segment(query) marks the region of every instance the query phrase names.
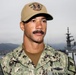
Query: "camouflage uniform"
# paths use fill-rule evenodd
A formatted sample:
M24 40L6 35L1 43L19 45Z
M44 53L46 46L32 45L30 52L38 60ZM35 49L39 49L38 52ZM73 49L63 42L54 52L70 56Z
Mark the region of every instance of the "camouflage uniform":
M23 49L22 50L22 46L21 46L14 50L10 53L7 54L3 59L1 63L2 68L4 73L4 75L74 75L73 72L74 71L75 71L73 67L74 65L71 66L72 71L71 69L69 72L68 67L68 59L67 55L62 52L55 50L51 47L46 45L44 50L42 54L36 67L35 67L33 63L25 53Z

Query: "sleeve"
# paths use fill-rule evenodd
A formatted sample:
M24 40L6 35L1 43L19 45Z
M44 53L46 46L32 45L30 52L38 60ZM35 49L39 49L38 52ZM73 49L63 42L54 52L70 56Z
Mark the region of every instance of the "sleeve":
M2 57L0 60L0 75L7 75L9 74L5 73L3 69L1 64L4 63L2 61Z
M0 75L4 75L1 64L0 65Z
M9 72L10 72L10 68L9 64L11 57L11 55L7 55L7 56L2 57L2 59L0 63L2 72L3 72L3 75L10 75Z
M68 57L68 73L71 75L70 73L75 74L76 72L75 65L75 61L70 57Z
M62 52L59 53L61 53L61 57L62 61L63 61L66 68L65 69L66 74L67 72L67 75L75 75L76 74L76 70L75 61L70 57L66 54ZM63 57L65 58L62 58ZM66 62L64 62L64 61L65 61Z

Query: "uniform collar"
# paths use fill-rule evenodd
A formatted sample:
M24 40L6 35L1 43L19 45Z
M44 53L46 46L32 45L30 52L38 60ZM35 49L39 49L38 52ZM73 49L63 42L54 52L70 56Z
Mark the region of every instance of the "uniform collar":
M29 60L29 58L25 53L22 47L21 45L20 47L13 51L15 52L14 56L16 60L17 60L24 66L31 69L32 68L33 69L34 68L34 64L32 62L30 58ZM44 51L43 52L41 56L37 65L37 69L38 68L44 65L48 62L49 62L51 58L51 61L53 61L55 53L55 51L52 47L45 45Z

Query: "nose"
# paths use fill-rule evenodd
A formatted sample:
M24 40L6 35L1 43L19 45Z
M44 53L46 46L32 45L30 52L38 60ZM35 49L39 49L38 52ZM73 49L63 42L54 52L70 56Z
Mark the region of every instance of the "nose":
M42 25L41 21L38 21L36 24L36 28L38 29L42 29Z

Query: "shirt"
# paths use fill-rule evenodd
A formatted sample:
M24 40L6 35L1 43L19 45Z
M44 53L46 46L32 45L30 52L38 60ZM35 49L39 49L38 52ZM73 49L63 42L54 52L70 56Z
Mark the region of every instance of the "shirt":
M69 75L67 74L71 75L74 75L74 72L72 72L76 70L72 67L75 65L71 65L71 69L69 71L68 64L69 60L68 62L68 56L64 53L60 51L58 51L49 46L45 45L45 47L42 53L38 62L37 66L35 66L31 60L27 55L22 48L22 46L19 47L14 50L6 55L7 56L3 57L1 64L4 75Z

